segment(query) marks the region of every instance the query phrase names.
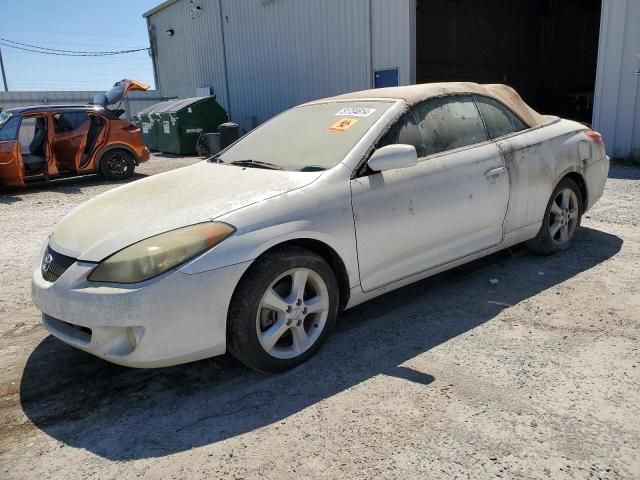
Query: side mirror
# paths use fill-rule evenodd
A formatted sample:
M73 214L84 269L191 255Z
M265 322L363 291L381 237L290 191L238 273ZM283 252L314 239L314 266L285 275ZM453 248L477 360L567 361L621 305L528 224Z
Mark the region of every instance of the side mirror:
M411 167L417 165L417 153L415 147L411 145L397 144L393 144L381 148L375 151L367 162L368 167L372 170L378 172L395 169Z

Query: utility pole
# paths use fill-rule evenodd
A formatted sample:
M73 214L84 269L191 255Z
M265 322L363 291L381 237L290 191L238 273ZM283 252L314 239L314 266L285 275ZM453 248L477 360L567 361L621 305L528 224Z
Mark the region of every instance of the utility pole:
M9 91L8 88L5 70L4 67L4 65L2 57L2 52L0 47L0 69L2 74L4 86L4 91L7 92Z

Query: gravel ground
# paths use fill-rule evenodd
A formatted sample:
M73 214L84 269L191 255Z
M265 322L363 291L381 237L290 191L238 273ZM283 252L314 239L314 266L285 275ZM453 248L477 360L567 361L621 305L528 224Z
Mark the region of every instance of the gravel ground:
M227 356L166 369L133 370L111 365L67 346L46 334L29 299L30 267L49 229L71 207L113 186L91 178L1 195L3 253L0 259L0 478L271 478L275 479L318 478L434 479L439 478L640 478L640 169L613 166L603 199L584 218L573 249L560 255L540 258L518 247L393 292L340 315L336 331L316 357L290 372L269 376L249 371ZM138 170L142 176L191 163L194 159L155 158ZM498 278L498 285L488 284L488 278Z

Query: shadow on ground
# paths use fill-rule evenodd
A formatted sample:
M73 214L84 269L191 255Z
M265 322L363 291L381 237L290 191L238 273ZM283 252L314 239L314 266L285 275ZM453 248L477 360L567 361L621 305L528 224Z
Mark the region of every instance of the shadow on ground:
M514 305L597 265L616 254L622 246L621 238L596 230L581 227L573 250L551 257L536 256L521 248L502 252L396 291L341 314L336 331L317 355L305 364L287 373L269 376L250 371L227 356L176 367L152 370L134 370L112 365L66 345L52 337L47 337L31 354L24 369L20 390L21 405L27 417L48 435L73 447L83 448L103 457L118 460L159 457L220 441L282 420L318 402L377 375L391 375L429 388L436 379L428 372L421 372L401 365L406 361L491 320L507 305ZM499 278L498 285L489 285L488 278Z

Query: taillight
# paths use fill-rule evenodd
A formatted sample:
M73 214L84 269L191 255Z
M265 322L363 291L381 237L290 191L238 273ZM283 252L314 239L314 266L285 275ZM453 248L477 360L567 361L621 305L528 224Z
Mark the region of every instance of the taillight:
M589 138L597 143L602 146L604 146L604 144L602 136L599 132L593 130L589 130L584 133L589 137Z

